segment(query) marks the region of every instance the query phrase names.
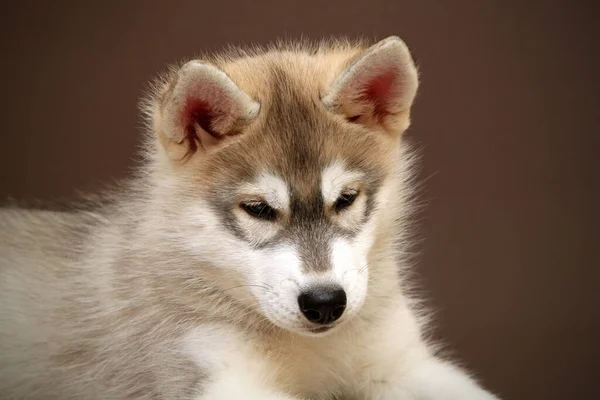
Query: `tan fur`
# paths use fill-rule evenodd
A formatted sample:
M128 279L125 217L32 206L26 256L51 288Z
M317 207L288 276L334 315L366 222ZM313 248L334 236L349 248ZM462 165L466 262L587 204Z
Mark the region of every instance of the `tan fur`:
M413 300L405 294L413 156L409 147L398 139L409 123L409 105L380 121L365 113L354 125L345 120L351 116L344 106L322 103L336 81L369 48L366 44L339 41L316 44L279 44L269 49L237 50L203 60L223 72L244 94L242 106L212 127L219 132L212 135L196 125L191 128L196 135L188 137L171 110L184 72L175 67L157 82L143 110L150 119L144 163L134 179L97 201L85 202L68 212L5 208L0 215L0 399L195 399L199 398L314 399L493 399L461 372L437 358L423 337L424 322ZM256 307L251 294L237 275L214 267L209 249L220 241L236 243L211 213L194 220L196 210L204 210L203 205L219 203L226 188L243 200L254 196L250 172L275 171L284 175L302 200L315 195L314 177L335 160L344 160L381 175L381 187L375 199L374 243L369 252L368 296L359 311L327 336L304 336L272 324ZM283 228L245 221L245 234L271 238ZM331 218L342 227L351 228L359 217L358 211ZM300 169L290 149L299 149L312 157L308 165ZM261 111L246 114L243 125L235 122L254 101ZM403 61L413 71L411 55ZM427 371L437 371L429 382ZM363 198L356 207L367 207ZM284 210L281 224L287 224Z

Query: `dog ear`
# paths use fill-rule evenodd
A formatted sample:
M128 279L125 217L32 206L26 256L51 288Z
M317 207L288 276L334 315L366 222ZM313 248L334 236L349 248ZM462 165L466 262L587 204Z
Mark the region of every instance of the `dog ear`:
M260 105L239 88L223 71L211 64L199 61L192 61L185 64L179 71L167 88L161 103L158 118L155 118L155 128L158 132L160 141L173 159L182 159L198 151L206 151L217 145L226 137L237 133L258 116Z
M418 73L408 49L402 40L397 37L388 37L369 48L352 61L348 67L337 77L322 100L326 107L345 116L350 121L372 127L380 127L391 133L400 134L406 130L410 123L409 112L417 91L418 83Z

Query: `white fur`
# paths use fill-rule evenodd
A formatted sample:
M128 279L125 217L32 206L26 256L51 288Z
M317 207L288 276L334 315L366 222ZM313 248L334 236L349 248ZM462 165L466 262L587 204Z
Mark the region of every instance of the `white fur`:
M321 187L323 199L324 199L326 204L333 204L350 183L356 183L361 176L361 174L357 172L347 170L341 160L337 160L330 165L323 171L321 179Z
M275 383L269 369L273 367L257 353L239 333L224 328L217 325L205 325L191 330L184 338L182 342L182 354L192 358L201 368L211 370L212 378L206 386L202 395L198 396L198 399L213 400L234 400L238 399L261 400L276 400L293 399L275 390ZM206 346L207 342L211 346Z
M201 259L222 268L219 272L220 276L215 277L215 282L221 289L251 307L260 307L274 323L291 327L300 325L301 317L297 309L297 299L302 278L300 261L295 250L290 246L262 249L254 249L246 243L240 241L220 227L218 217L214 215L209 206L200 202L191 206L187 214L199 222L183 235L188 238L186 248ZM208 241L212 242L211 246L202 245Z
M260 305L262 311L272 322L281 327L293 330L304 330L307 324L298 307L298 296L306 279L301 272L301 262L294 248L290 247L283 247L270 250L258 250L253 253L253 263L248 266L250 276L248 280L251 284L251 290Z
M285 212L289 211L289 190L288 186L282 178L274 174L267 172L261 172L255 181L246 185L241 188L240 193L253 195L264 198L269 205L277 209Z
M335 275L335 282L340 284L345 290L347 297L347 306L341 321L346 320L355 314L361 307L366 297L368 290L369 265L368 254L371 249L374 238L374 233L373 231L374 223L370 222L357 236L351 243L345 239L339 239L335 241L332 247L333 269L332 273Z

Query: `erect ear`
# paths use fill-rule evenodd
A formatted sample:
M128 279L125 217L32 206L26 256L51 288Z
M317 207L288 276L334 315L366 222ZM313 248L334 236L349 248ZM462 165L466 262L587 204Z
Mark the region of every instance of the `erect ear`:
M197 61L192 61L187 63L178 71L177 75L168 87L161 105L158 118L155 125L161 142L171 157L175 159L182 159L197 151L205 151L216 145L224 138L237 133L256 118L260 109L260 105L239 88L222 70L208 63Z
M352 61L350 65L336 78L323 99L323 103L332 110L342 114L350 121L370 126L379 126L389 132L399 134L405 131L410 123L410 108L416 95L418 84L418 77L417 70L407 47L402 40L397 37L388 37L369 48Z

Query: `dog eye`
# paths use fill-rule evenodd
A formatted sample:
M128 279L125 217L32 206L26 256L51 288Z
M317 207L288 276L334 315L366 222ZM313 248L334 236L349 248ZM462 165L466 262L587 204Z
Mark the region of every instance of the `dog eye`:
M250 202L246 203L242 203L240 206L246 213L255 218L266 220L274 220L276 216L276 211L265 202Z
M334 204L334 209L338 212L352 205L357 197L359 193L357 192L348 192L346 193L342 193L338 198Z

